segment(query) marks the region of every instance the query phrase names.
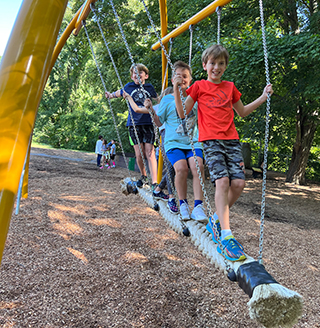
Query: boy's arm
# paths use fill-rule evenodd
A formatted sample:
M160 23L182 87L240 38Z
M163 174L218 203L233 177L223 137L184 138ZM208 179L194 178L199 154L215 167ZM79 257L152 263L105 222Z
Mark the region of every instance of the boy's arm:
M108 100L108 98L110 99L117 98L121 97L121 90L115 90L117 91L113 92L112 93L107 91L106 93L105 91L105 96Z
M148 111L145 107L141 108L135 103L133 99L129 94L124 91L123 92L123 98L128 100L131 106L131 107L135 112L140 113L147 114L148 112Z
M178 114L182 119L185 118L184 112L183 110L183 106L180 93L179 86L181 84L182 80L180 76L176 75L173 79L173 83L174 95L176 107ZM187 116L189 114L193 107L194 103L193 99L189 96L188 96L185 102L185 107Z
M264 89L264 90L261 96L249 104L248 104L244 106L241 100L241 99L233 105L234 108L240 117L245 117L251 113L262 104L267 100L268 94L268 92L271 96L273 93L272 84L268 84Z
M154 109L152 105L152 101L148 98L147 98L144 103L145 107L145 108L150 115L151 112L151 114L153 117L155 123L158 127L162 126L162 124L159 119L159 118ZM150 109L150 112L149 111Z

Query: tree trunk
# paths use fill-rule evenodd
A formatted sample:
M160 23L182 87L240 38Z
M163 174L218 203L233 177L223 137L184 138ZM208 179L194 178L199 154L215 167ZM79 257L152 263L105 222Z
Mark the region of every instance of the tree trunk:
M302 108L299 108L296 126L297 134L296 141L293 147L293 151L291 160L287 174L286 181L292 183L301 185L305 184L305 173L307 165L309 155L310 151L318 124L312 120L312 115L302 115Z

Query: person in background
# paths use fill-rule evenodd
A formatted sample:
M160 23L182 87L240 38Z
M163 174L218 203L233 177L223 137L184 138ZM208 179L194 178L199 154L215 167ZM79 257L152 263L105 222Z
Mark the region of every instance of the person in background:
M102 147L103 138L100 134L97 141L96 140L95 152L97 155L97 166L100 167L102 155L102 149L101 151Z

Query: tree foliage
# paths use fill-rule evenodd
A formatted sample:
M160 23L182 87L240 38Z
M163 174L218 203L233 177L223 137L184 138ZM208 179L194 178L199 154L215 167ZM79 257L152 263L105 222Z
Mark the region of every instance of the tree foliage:
M264 15L266 24L266 31L270 77L275 93L271 100L271 108L269 149L276 155L272 157L268 168L287 170L287 163L283 158L288 155L291 159L288 175L289 181L303 184L306 172L311 177L315 177L318 171L314 168L319 160L319 151L316 147L319 143L319 82L320 75L319 60L320 38L319 0L307 1L295 0L265 1ZM69 38L53 69L43 95L35 128L35 140L60 147L89 150L93 150L96 137L101 133L106 139L117 138L109 106L104 96L104 90L83 29L78 36ZM260 95L266 83L259 9L257 2L252 0L231 1L222 11L221 30L221 41L230 52L230 63L223 78L234 82L243 95L242 99L244 103L249 103ZM125 1L115 0L114 4L121 22L134 62L143 62L150 70L149 80L160 94L161 88L161 51L150 52L151 44L158 41L140 1ZM100 22L123 84L130 81L129 71L131 60L114 16L109 1L98 1L96 5ZM217 41L217 21L215 13L195 26L193 34L192 65L194 79L206 78L201 61L201 53L209 45ZM91 15L87 22L87 28L107 90L112 91L119 89L120 85L94 18ZM236 118L236 123L241 139L250 143L254 151L259 151L264 144L265 112L262 106L245 119ZM172 30L209 4L211 0L177 1L168 0L168 31ZM126 127L127 108L124 100L111 100L117 123L126 151L133 151L128 142ZM171 61L182 60L189 62L189 32L185 32L174 40ZM159 1L150 0L146 2L157 29L160 33ZM69 4L61 30L62 32L74 14L83 3L79 0L73 0ZM312 161L308 163L309 154Z

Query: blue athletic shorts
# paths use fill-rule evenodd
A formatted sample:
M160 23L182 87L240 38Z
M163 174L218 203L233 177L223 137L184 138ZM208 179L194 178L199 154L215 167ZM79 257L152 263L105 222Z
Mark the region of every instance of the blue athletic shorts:
M168 159L171 163L173 165L178 161L183 159L187 160L191 157L193 157L193 151L190 149L183 149L175 148L167 151L166 154ZM203 159L203 154L202 149L195 149L195 150L197 157L199 157Z

